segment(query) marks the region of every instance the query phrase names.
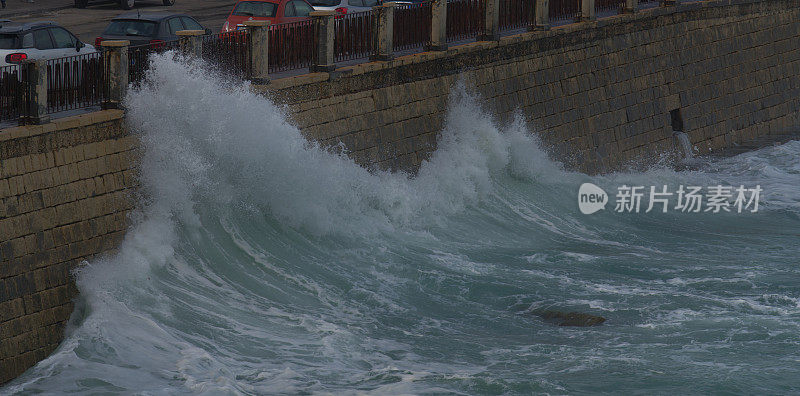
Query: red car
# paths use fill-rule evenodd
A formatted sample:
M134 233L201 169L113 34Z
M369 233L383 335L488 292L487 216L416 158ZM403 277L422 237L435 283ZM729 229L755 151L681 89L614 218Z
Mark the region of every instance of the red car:
M310 12L314 10L312 6L305 0L240 0L236 4L222 28L222 33L244 28L243 23L248 20L266 20L271 22L271 24L276 24L307 19Z

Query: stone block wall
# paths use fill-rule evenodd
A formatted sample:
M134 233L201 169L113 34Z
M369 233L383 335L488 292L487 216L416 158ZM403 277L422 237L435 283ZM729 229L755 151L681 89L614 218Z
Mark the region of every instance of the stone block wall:
M784 0L748 1L707 1L666 8L656 8L587 23L570 24L542 32L530 32L502 38L499 42L480 42L454 47L445 52L430 52L338 69L332 73L319 73L278 80L255 89L288 106L291 119L310 138L330 145L345 144L352 158L364 166L413 171L435 148L437 134L442 128L449 92L458 79L477 91L486 102L488 111L502 120L515 111L521 111L557 159L576 169L591 173L616 170L638 162L649 162L675 147L669 111L680 109L685 131L702 154L756 138L761 135L785 132L798 126L800 105L800 3Z
M54 351L62 339L65 325L73 311L73 298L77 293L71 271L84 260L116 248L127 227L127 212L132 209L131 189L136 186L135 161L136 142L123 128L123 112L107 110L75 117L64 118L45 125L17 127L0 131L0 384L12 379Z

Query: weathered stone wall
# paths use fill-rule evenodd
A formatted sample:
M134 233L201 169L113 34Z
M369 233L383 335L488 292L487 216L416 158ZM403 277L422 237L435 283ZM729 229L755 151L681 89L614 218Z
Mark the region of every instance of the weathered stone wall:
M109 110L59 120L45 125L10 128L0 132L0 383L10 380L50 354L60 343L65 325L73 310L72 300L77 292L70 272L82 261L100 253L116 248L127 227L127 213L132 207L129 191L135 185L134 152L137 142L124 131L122 112Z
M592 173L617 169L634 161L647 161L674 147L669 111L680 108L686 133L702 153L726 147L764 135L797 127L800 107L800 3L784 0L759 1L714 1L684 4L676 8L656 8L587 23L572 24L542 32L532 32L504 38L497 42L480 42L452 48L446 52L418 54L381 62L342 68L331 74L319 73L274 81L269 85L255 88L287 105L289 114L308 137L333 145L343 142L358 163L380 168L412 170L435 149L436 135L441 129L451 87L460 79L481 94L490 111L502 119L518 108L559 159L578 169Z

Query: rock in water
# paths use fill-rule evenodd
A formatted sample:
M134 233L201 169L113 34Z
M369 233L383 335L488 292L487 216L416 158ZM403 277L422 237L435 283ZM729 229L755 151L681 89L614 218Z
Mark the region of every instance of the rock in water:
M546 320L555 322L560 326L572 326L583 327L596 326L602 324L606 319L601 316L597 316L579 312L566 312L549 310L536 314Z

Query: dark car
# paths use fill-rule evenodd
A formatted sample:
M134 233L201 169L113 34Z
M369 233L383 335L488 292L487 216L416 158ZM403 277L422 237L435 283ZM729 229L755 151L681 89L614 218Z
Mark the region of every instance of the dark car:
M203 30L210 35L211 30L205 28L193 18L185 14L165 13L146 13L130 12L115 17L100 37L96 38L95 43L97 47L103 40L129 40L132 46L146 44L157 45L164 42L178 39L176 32L182 30Z

